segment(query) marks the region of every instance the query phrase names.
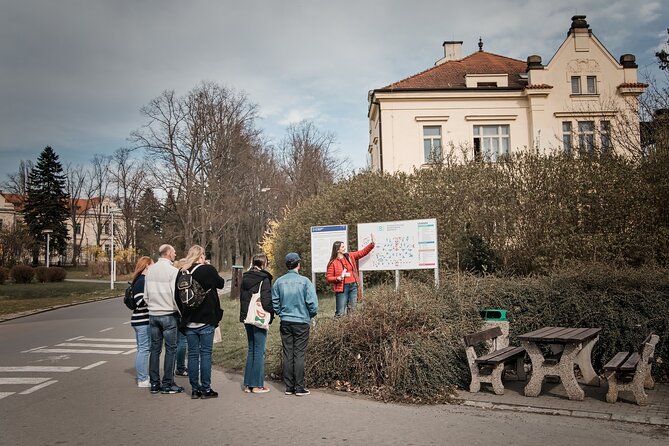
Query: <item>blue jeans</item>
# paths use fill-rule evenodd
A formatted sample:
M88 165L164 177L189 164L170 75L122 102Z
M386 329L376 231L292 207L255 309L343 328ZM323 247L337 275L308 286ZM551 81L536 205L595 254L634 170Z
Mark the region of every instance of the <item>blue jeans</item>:
M186 366L185 362L186 358L187 342L186 336L179 332L178 331L177 339L176 362L176 371L180 372L186 370Z
M267 335L267 330L256 327L252 325L244 324L246 329L248 344L248 350L246 364L244 372L244 385L251 387L264 387L264 358Z
M135 364L137 381L145 381L149 379L148 373L149 371L149 359L151 339L150 327L147 323L146 325L133 326L136 336L137 351Z
M189 381L193 391L207 391L211 389L211 378L212 356L213 344L215 327L211 325L205 325L198 328L186 328L186 336L188 344L188 371Z
M160 373L160 359L163 342L165 343L165 355L163 365L163 372L162 387L169 387L174 385L174 373L175 357L177 341L177 315L172 315L155 316L149 315L149 323L151 335L151 342L149 364L149 369L150 381L153 386L161 386Z
M358 290L357 283L353 283L345 284L343 292L335 294L336 300L336 311L335 316L336 318L341 317L345 312L348 305L348 312L351 313L354 311L357 305L357 292Z

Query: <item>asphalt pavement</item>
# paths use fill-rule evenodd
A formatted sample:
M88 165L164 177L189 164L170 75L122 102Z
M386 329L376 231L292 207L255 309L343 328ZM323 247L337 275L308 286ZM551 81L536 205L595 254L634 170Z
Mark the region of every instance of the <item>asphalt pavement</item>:
M55 310L0 323L0 445L134 445L139 443L220 445L273 444L432 445L487 444L498 441L520 445L553 444L666 445L669 440L669 430L664 426L600 419L454 405L417 406L385 403L339 393L312 389L312 394L306 397L286 396L280 383L269 383L271 393L256 395L241 391L241 375L214 369L212 387L220 393L219 399L191 400L189 392L172 395L152 394L134 384L134 332L128 323L129 313L118 298ZM188 377L176 377L177 383L188 388Z

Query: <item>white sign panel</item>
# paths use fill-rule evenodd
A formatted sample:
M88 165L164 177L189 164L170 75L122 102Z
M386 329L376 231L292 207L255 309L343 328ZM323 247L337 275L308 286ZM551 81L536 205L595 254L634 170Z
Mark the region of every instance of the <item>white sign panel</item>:
M347 225L334 225L330 226L315 226L311 227L311 261L312 273L325 273L331 255L333 243L337 241L341 241L348 245Z
M363 271L388 270L423 269L437 269L438 258L437 249L437 228L436 219L423 219L402 221L358 224L357 229L360 249L365 246L371 241L370 234L374 234L376 245L369 255L359 260L359 269Z

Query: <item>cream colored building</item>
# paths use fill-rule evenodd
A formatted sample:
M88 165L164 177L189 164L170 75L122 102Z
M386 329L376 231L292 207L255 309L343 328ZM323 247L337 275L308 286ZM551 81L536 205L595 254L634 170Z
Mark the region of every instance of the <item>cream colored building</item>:
M125 220L121 216L121 212L115 201L105 198L101 201L99 197L90 199L80 199L76 201L77 211L76 223L74 228L69 218L66 223L68 229L69 243L67 252L64 261L68 262L72 260L74 237L76 232L76 242L80 249L78 261L83 263L94 260L94 247L99 246L108 259L111 248L111 232L112 214L114 214L114 248L116 252L123 246L121 242L126 236ZM17 221L23 221L22 210L23 197L19 195L0 192L0 227L7 229L15 225Z
M462 42L454 41L444 42L444 57L436 62L433 68L369 93L369 160L373 170L388 172L408 172L447 157L457 161L470 160L495 161L516 151L533 150L544 154L556 151L597 151L622 150L621 145L639 147L638 97L647 86L637 81L637 67L634 55L624 54L617 60L592 33L584 16L574 16L566 38L548 63L544 65L540 56L533 55L522 61L486 52L480 40L478 52L462 57ZM614 137L623 134L626 140Z

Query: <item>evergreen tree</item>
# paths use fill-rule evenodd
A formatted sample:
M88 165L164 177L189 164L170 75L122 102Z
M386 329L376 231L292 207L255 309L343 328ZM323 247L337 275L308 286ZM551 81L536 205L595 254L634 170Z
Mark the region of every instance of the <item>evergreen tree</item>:
M164 211L162 205L156 197L151 188L147 188L142 195L137 206L138 210L136 226L136 243L139 252L144 255L154 255L162 242L163 234L163 217Z
M44 240L43 230L49 230L53 231L50 235L50 251L63 255L67 247L68 232L66 222L68 215L67 195L65 187L65 175L58 156L51 147L47 146L42 152L28 177L28 187L27 196L24 208L24 218L30 233L36 241ZM36 243L33 252L33 263L38 264L40 242Z

